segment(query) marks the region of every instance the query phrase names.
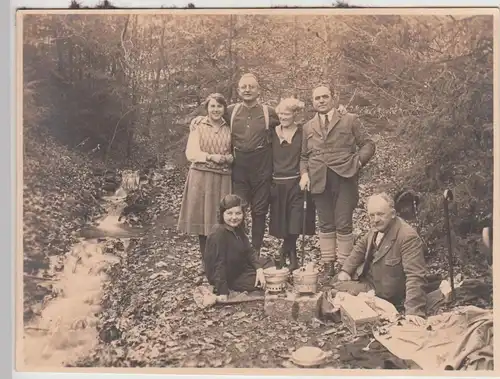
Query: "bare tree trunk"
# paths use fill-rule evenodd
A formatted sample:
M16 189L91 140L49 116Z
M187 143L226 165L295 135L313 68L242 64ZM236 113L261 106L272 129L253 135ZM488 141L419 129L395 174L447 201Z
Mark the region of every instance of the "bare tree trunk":
M130 118L130 122L127 125L127 139L126 156L129 160L132 156L133 143L135 134L135 128L137 120L137 107L139 99L138 92L138 72L136 68L131 68L131 72L132 89L131 106L133 110ZM137 21L138 17L136 14L133 18L134 22L132 23L131 36L132 40L137 41Z
M165 19L162 24L161 34L159 48L159 54L157 68L154 79L153 86L153 91L151 99L149 103L148 110L146 118L146 123L147 133L148 137L151 137L151 132L150 127L152 112L152 106L156 101L158 96L158 92L161 72L165 64L164 59L164 47L165 25ZM149 38L152 39L152 36Z
M329 65L330 55L329 33L328 24L328 18L326 17L322 17L323 25L324 36L323 36L325 44L324 49L325 54L324 56L325 60L323 66L323 76L324 80L331 80L330 71L330 63Z
M120 45L122 49L121 53L117 54L116 61L121 63L117 72L117 81L127 87L132 83L130 74L132 73L131 64L129 60L129 52L127 52L124 42L128 29L131 15L128 15L126 19L121 33L120 40L121 40ZM109 159L112 147L120 126L126 117L132 112L135 112L135 107L130 105L130 98L124 106L125 110L119 121L115 124L112 135L105 152L104 157L105 163ZM127 134L128 132L128 128L126 128ZM127 152L129 149L127 145ZM132 94L131 98L133 98Z
M63 48L64 50L63 42L58 34L58 29L60 28L55 28L54 33L54 38L56 39L56 43L57 57L58 57L57 62L57 66L58 72L60 75L64 75L65 71L64 60L64 55Z
M170 106L169 108L170 100L170 92L171 90L169 81L167 84L167 88L165 94L164 102L162 101L160 102L161 106L160 113L161 117L162 133L161 144L158 145L157 156L157 164L161 163L160 162L160 157L165 153L164 149L169 139L169 134L171 125ZM163 103L166 105L163 108Z
M77 61L78 69L78 80L81 81L83 80L83 71L82 67L83 59L83 52L81 47L79 45L78 50L78 57Z
M230 68L230 76L229 74L230 79L228 93L228 101L231 102L233 101L233 97L235 76L235 70L233 58L233 42L234 30L233 17L232 13L229 17L229 37L228 56Z
M67 39L68 51L68 71L70 80L74 81L74 46L73 42L69 39Z
M292 68L293 92L293 97L297 98L298 96L297 85L298 57L297 59L298 53L298 23L297 16L295 16L294 18L294 22L293 45L293 49Z

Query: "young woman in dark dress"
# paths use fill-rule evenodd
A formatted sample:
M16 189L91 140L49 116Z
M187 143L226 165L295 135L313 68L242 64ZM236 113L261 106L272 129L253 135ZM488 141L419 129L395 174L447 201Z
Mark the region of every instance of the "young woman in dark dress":
M263 270L274 265L271 259L264 257L258 257L244 231L244 223L245 207L242 199L236 195L230 194L223 197L220 203L219 214L219 224L214 226L207 239L205 251L203 257L206 275L209 283L213 286L219 302L226 301L230 290L240 292L249 291L254 291L260 288L264 289L266 283Z
M280 263L284 265L287 256L290 260L289 270L294 270L298 268L296 249L296 242L298 235L302 233L304 212L304 194L299 187L300 175L299 167L302 141L302 131L299 119L304 107L304 103L294 98L289 98L281 101L276 110L281 124L275 128L272 133L273 163L273 182L271 192L271 204L269 234L284 241L280 251ZM315 207L309 195L307 199L306 224L305 235L311 235L315 234Z

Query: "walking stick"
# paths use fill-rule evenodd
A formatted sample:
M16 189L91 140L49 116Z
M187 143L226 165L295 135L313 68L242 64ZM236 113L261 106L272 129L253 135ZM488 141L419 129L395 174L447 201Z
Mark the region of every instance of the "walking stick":
M453 261L453 257L451 235L451 230L448 205L450 201L453 201L453 194L451 190L448 189L444 191L444 213L445 221L447 232L448 258L449 268L449 274L451 289L451 298L453 302L455 298L454 278Z
M305 251L305 244L306 224L307 203L307 188L305 188L304 191L303 213L302 236L302 250L301 263L301 267L305 266L304 265Z

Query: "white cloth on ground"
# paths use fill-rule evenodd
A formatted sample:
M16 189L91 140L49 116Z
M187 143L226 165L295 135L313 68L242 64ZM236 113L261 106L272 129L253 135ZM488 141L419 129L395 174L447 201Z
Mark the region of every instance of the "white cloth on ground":
M492 353L490 362L488 358L490 349L492 352L493 336L493 310L487 310L472 306L468 306L428 318L427 324L420 327L404 321L399 325L392 325L387 334L375 333L374 338L400 359L412 360L424 370L440 369L455 370L474 369L474 367L482 367L486 369L492 366ZM467 360L472 360L473 365L467 364Z

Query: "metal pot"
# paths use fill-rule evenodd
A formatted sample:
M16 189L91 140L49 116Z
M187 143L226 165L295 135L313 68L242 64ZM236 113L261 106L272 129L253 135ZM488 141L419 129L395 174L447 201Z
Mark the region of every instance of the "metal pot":
M275 292L281 292L285 288L288 277L289 277L290 271L286 268L277 269L276 267L271 267L264 270L264 274L266 281L266 287L268 291Z

